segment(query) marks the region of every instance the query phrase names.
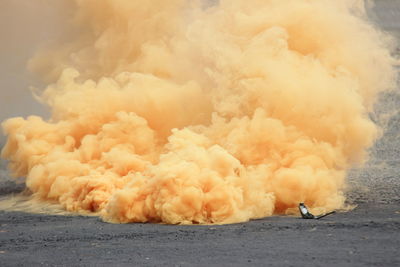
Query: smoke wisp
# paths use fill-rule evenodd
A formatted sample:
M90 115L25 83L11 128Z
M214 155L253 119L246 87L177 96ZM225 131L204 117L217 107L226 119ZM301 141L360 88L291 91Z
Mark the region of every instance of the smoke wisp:
M301 201L318 213L344 207L345 170L366 160L367 150L380 133L368 116L378 93L393 86L395 75L389 49L392 41L363 18L363 1L337 0L222 0L213 5L205 5L200 1L164 0L75 0L73 23L77 33L74 40L42 53L30 62L30 67L41 74L50 85L37 97L53 111L49 121L36 116L8 119L2 126L9 139L1 155L9 161L13 175L26 177L26 184L35 199L58 202L69 212L95 212L110 222L233 223L272 215L290 213Z

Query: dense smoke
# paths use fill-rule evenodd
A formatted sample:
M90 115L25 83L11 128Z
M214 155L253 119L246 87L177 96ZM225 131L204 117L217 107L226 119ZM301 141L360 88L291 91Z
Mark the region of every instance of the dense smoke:
M389 48L391 40L364 19L363 1L336 0L222 0L212 5L199 1L173 0L75 0L73 23L75 38L56 48L39 54L30 63L30 67L41 74L50 85L37 97L52 109L52 118L46 121L39 117L13 118L3 122L3 128L9 139L1 155L9 161L14 176L26 176L26 184L35 199L58 202L69 212L96 212L106 220L115 222L216 223L231 223L278 214L290 213L301 201L320 212L344 207L345 170L366 160L367 150L380 133L368 116L378 93L393 86L395 79Z

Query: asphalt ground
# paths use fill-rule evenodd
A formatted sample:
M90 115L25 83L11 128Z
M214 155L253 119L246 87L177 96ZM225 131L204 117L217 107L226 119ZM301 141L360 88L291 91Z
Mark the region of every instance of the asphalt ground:
M33 214L21 212L0 211L0 266L210 266L400 266L400 138L400 96L398 88L381 96L373 117L385 130L384 135L371 150L371 160L361 169L352 170L349 175L348 202L357 206L353 211L338 213L320 220L304 220L296 217L280 216L266 218L245 223L219 226L191 226L148 224L127 224L121 225L104 223L97 217ZM400 0L377 0L375 7L370 10L371 19L395 36L400 36ZM16 183L9 177L3 160L0 164L0 196L3 197L23 191L25 185Z

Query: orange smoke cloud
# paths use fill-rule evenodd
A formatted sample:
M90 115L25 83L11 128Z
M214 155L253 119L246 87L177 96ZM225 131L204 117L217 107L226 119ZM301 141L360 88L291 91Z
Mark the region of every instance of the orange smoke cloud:
M377 128L368 116L377 94L393 85L395 78L391 57L387 48L391 40L365 21L360 1L334 0L221 0L217 5L205 6L201 1L125 0L76 0L74 23L79 32L73 41L39 55L29 64L51 83L39 98L52 109L52 118L46 122L41 117L13 118L3 122L3 128L9 139L1 155L9 161L14 176L26 176L26 184L35 199L57 201L69 212L98 212L106 221L119 222L211 223L230 223L290 212L301 201L316 210L325 211L344 207L344 193L346 170L366 159L366 149L372 145L377 136Z

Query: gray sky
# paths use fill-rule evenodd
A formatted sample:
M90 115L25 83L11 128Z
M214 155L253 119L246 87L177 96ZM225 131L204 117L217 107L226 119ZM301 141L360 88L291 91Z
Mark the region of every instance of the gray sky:
M33 85L40 86L26 70L27 61L32 57L37 50L45 44L55 39L62 34L62 21L65 21L66 14L62 14L64 9L60 7L64 0L0 0L0 109L0 122L10 117L21 116L25 117L32 114L48 117L48 113L45 107L39 104L34 99L29 89ZM5 138L1 131L0 138L0 142L4 142Z

